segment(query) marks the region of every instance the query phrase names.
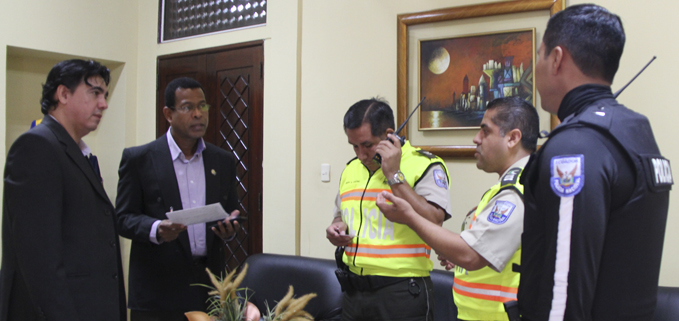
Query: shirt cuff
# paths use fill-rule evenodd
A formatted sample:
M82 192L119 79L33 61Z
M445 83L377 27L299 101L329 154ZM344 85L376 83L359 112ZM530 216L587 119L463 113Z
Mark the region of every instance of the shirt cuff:
M158 240L157 239L157 228L161 221L160 220L156 220L152 225L149 237L150 241L155 244L159 244L163 242Z

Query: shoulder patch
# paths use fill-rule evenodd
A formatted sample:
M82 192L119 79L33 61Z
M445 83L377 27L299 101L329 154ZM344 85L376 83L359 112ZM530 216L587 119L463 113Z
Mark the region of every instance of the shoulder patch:
M432 159L438 157L430 152L423 150L419 149L415 152L417 152L422 155L428 158Z
M488 221L497 225L504 224L508 219L512 213L516 206L516 205L508 201L499 200L493 205L492 209L487 218Z
M561 197L568 197L576 195L581 191L584 184L585 177L584 174L584 155L578 155L556 156L551 159L550 166L551 172L550 185L555 194Z
M521 168L515 167L517 168L512 168L508 170L501 180L501 185L510 184L516 184L517 180L518 177L521 172Z
M433 171L433 175L436 185L442 188L447 189L448 189L448 182L447 177L445 173L442 169L438 168Z

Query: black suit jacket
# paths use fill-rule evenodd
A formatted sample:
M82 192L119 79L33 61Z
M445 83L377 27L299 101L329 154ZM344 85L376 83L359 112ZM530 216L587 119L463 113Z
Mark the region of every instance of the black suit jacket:
M58 122L47 115L40 125L21 135L14 143L9 151L5 168L2 228L2 269L0 273L0 320L126 320L126 315L122 268L117 234L115 227L114 209L99 179L75 142Z
M182 205L179 190L166 135L148 144L124 149L119 170L118 194L116 204L120 234L132 240L129 268L129 308L134 310L155 311L179 311L205 310L208 288L191 286L196 283L211 285L204 270L196 271L193 261L187 232L182 232L176 240L159 244L152 243L149 239L152 224L157 220L167 219L165 214L171 207L175 210L182 209ZM206 142L206 147L202 155L204 163L206 188L206 205L219 202L228 213L238 208L234 155ZM206 225L207 266L216 274L224 274L225 262L223 241Z

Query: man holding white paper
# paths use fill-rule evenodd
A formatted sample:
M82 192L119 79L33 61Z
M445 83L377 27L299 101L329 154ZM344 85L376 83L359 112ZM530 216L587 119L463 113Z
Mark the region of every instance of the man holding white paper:
M224 243L229 241L239 227L235 221L232 226L228 219L239 216L236 186L236 171L234 155L204 141L202 137L206 132L209 108L201 84L191 78L179 78L170 82L165 91L165 105L163 112L171 127L165 135L147 145L124 149L119 170L118 194L116 204L120 235L132 240L129 268L129 306L132 321L159 320L185 320L184 311L207 311L208 289L191 284L211 284L204 269L208 267L217 274L223 273L225 268ZM230 215L222 221L185 225L171 221L166 217L167 212L200 208L213 203L219 203Z

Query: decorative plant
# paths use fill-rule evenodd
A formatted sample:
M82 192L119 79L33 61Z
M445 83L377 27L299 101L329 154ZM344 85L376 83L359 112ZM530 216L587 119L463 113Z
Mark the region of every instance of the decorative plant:
M210 277L213 286L201 285L211 289L209 301L208 313L196 311L184 313L190 321L242 321L245 315L247 304L247 298L239 298L236 293L247 272L248 266L246 263L242 270L234 280L234 276L236 271L234 270L221 280L213 274L210 270L206 268L207 273ZM276 305L273 311L268 307L268 303L265 303L268 311L263 317L263 321L302 321L313 320L313 317L303 309L311 299L317 296L316 293L310 293L298 298L293 298L294 294L293 286L289 286L289 290L282 300ZM247 288L245 292L247 296Z
M298 298L293 298L294 292L293 286L291 284L287 293L284 297L275 307L273 312L268 306L266 302L268 312L263 317L264 321L294 321L313 320L313 317L307 312L303 310L303 309L311 299L317 296L316 293L310 293Z
M213 290L209 293L210 297L209 299L208 313L195 311L186 313L187 318L191 321L207 321L211 320L216 321L242 321L246 309L247 297L243 300L238 297L236 293L240 284L246 275L248 266L246 263L242 270L234 280L236 269L221 280L216 276L206 267L206 270L214 287L203 285Z

